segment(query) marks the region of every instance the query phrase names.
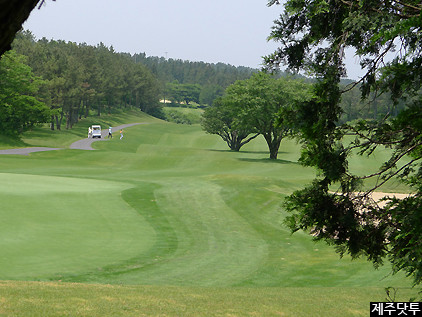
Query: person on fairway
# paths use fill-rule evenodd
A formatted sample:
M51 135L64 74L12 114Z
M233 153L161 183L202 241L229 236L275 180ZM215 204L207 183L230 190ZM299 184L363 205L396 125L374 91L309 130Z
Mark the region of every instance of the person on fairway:
M92 134L92 130L90 126L88 129L88 138L90 138Z
M123 129L120 129L120 139L124 138L123 137Z
M112 127L109 127L108 134L108 138L110 138L111 137L112 139Z

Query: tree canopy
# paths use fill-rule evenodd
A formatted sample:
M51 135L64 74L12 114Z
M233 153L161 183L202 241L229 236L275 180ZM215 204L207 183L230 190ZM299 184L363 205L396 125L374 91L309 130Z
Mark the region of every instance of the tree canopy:
M302 102L310 97L309 85L300 80L284 77L278 78L272 75L261 72L252 75L251 78L237 81L226 89L224 96L217 101L211 108L206 110L204 114L203 127L207 132L220 135L228 144L232 150L236 150L252 139L247 137L251 134L257 135L261 134L266 140L270 154L270 159L277 159L280 143L292 131L291 114L296 109L296 104Z
M40 123L48 122L50 114L50 109L43 103L34 96L38 91L42 81L34 75L30 67L26 65L24 56L19 56L13 51L6 52L0 61L0 130L3 135L16 136Z
M18 34L13 44L14 50L23 55L27 56L28 62L36 75L41 77L45 80L45 84L40 94L44 102L54 111L51 120L51 127L60 129L62 120L65 120L66 128L71 128L81 117L86 117L92 112L99 116L104 112L109 112L134 106L145 112L156 116L160 116L160 106L159 102L160 88L157 78L143 65L135 63L131 57L125 54L115 52L113 47L107 47L101 43L96 46L44 39L36 40L30 31L25 31Z
M227 88L227 94L234 96L234 102L238 105L239 113L239 124L246 129L262 135L266 141L270 154L270 159L277 159L279 149L282 139L290 134L292 127L290 123L290 112L295 110L297 104L305 101L310 95L309 85L300 80L292 79L288 77L277 78L267 73L262 72L254 75L249 79L236 82Z
M298 112L301 141L304 147L301 158L303 164L318 168L321 174L310 186L293 194L287 199L286 207L293 214L286 220L293 231L301 229L310 231L316 240L324 240L334 245L341 254L349 253L354 257L365 256L379 266L386 258L392 263L394 272L403 270L419 284L422 280L422 245L422 171L421 167L422 147L421 77L422 73L421 39L422 33L421 2L412 0L398 1L364 0L353 1L321 0L300 1L288 0L285 4L283 13L274 25L270 39L280 42L280 47L275 53L265 58L269 69L283 63L292 69L306 71L317 79L314 89L314 99L302 104ZM340 105L341 95L353 87L340 88L340 78L346 76L344 61L346 48L353 48L361 59L361 66L366 72L360 81L362 97L387 93L393 104L389 112L375 120L361 120L355 124L339 122L343 111ZM356 153L371 155L380 147L390 148L391 156L378 170L368 175L354 175L349 167L349 156ZM381 206L370 199L370 194L396 176L408 185L413 194L404 200L386 199L387 205ZM365 180L375 178L375 185L367 186ZM347 142L346 134L355 136L351 142ZM279 4L277 0L270 0L269 5ZM337 193L332 193L333 188L338 188Z
M256 133L249 137L251 133L251 129L243 127L239 124L239 120L240 110L233 101L231 95L226 95L215 100L212 106L206 108L202 116L201 125L205 132L218 135L225 141L231 150L235 151L239 151L241 147L259 135L259 133Z

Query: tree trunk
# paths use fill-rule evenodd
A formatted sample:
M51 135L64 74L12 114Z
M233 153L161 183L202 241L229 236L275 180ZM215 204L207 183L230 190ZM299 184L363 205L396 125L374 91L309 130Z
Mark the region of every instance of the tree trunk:
M373 103L374 107L374 120L377 120L378 115L377 102L375 99Z
M55 117L53 114L51 117L50 128L53 132L55 129L55 122L54 124Z
M89 106L89 102L90 101L86 100L85 105L85 111L84 118L87 118L89 114L90 107Z
M241 146L240 145L241 142L240 142L238 134L236 131L232 131L230 137L230 144L229 146L231 150L235 151L239 151Z
M78 118L79 120L82 119L82 115L84 112L85 102L84 104L84 99L82 98L80 102L79 108L78 111Z
M276 137L278 136L273 137L271 133L267 133L263 135L267 143L270 153L270 159L277 159L280 145L282 138L283 137Z
M57 130L61 130L61 124L64 114L62 109L61 115L59 120L59 118L56 114L55 116L56 120L56 126Z
M67 130L70 129L71 112L67 112L66 115L66 128Z
M239 139L239 138L235 137L237 138L233 138L230 143L230 149L233 151L239 151L241 147L241 143Z

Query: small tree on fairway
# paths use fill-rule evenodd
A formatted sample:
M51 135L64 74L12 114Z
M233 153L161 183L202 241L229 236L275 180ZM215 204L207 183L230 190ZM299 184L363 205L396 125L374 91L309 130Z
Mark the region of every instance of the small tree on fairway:
M310 86L301 81L285 77L278 79L271 75L262 72L253 75L250 79L236 82L227 88L226 93L232 97L239 110L238 118L238 126L255 133L262 134L266 141L270 152L270 159L277 159L279 149L282 139L290 134L292 126L288 119L298 103L301 103L310 97Z
M231 96L227 95L216 100L215 100L212 106L205 109L204 114L203 112L201 123L202 127L207 133L219 135L227 144L232 151L239 151L242 146L258 136L256 133L250 137L247 137L252 133L248 130L238 126L238 117L240 109L236 108L236 104L232 102Z

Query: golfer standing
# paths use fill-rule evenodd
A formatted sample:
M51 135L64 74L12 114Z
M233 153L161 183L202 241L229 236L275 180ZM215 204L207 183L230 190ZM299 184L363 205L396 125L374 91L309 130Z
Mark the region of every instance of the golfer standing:
M124 138L123 137L123 129L120 129L120 139Z
M112 139L112 127L109 127L108 134L108 138L110 138L111 137Z

